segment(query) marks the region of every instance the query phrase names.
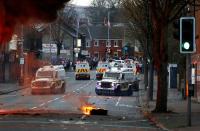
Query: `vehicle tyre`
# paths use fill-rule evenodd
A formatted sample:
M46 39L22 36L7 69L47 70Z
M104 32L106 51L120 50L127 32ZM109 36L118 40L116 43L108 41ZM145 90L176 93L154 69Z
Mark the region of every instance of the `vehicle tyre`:
M65 85L64 83L60 89L60 92L58 93L62 94L65 93Z
M127 91L127 94L128 96L132 96L133 92L132 87L130 85Z
M139 84L138 83L134 83L132 86L132 90L136 92L139 91Z
M95 88L95 93L98 95L103 95L96 89Z
M121 95L121 91L120 88L122 87L118 86L116 90L114 92L115 97L116 96L120 96Z
M75 79L78 80L80 79L78 78L76 74Z

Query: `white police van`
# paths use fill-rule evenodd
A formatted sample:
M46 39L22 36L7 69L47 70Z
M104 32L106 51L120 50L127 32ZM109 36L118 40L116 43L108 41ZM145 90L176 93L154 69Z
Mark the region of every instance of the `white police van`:
M136 75L133 74L133 72L126 69L121 69L115 70L117 69L111 69L111 70L104 73L103 78L101 81L97 81L95 89L96 94L99 95L107 95L124 96L131 96L133 92L139 89L139 82Z
M65 71L63 66L55 66L51 65L49 66L45 66L41 68L38 69L36 73L35 78L31 83L31 93L34 94L50 94L63 93L65 92L66 78L65 80L66 76Z
M84 61L85 62L77 62L76 66L75 79L78 80L82 79L86 79L90 80L90 67L88 62Z

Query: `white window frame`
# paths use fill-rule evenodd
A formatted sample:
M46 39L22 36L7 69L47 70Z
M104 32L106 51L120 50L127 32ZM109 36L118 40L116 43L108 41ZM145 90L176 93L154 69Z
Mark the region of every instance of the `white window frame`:
M119 47L118 42L116 39L114 42L114 47Z
M99 46L99 41L97 40L94 41L94 46L97 47ZM96 43L97 43L97 44L96 45Z
M86 43L86 47L90 47L90 41L87 41Z
M111 47L111 42L112 41L108 40L106 42L106 47ZM109 44L108 45L108 43L109 43Z

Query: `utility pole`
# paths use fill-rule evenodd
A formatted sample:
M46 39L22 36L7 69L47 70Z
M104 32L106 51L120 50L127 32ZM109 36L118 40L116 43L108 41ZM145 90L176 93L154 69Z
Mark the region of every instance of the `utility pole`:
M50 25L50 61L52 65L52 32L51 23Z
M24 29L23 24L21 27L21 39L22 40L18 41L18 43L20 46L20 74L19 85L23 85L24 81L24 68L23 70L24 66L24 56L23 49L24 35L23 31Z
M110 39L110 10L109 9L111 8L108 8L108 14L107 19L107 23L108 31L107 29L108 34L107 32L108 36L108 50L111 50L109 49L111 44ZM108 54L108 59L110 59L110 52L106 53Z
M146 94L146 101L147 101L146 105L149 106L149 90L150 92L148 85L148 63L147 65L148 61L148 52L147 54L148 50L148 47L150 42L149 27L150 23L149 10L149 0L146 0L146 20L147 24L146 22L147 26L146 24L147 29L146 38L146 43L144 47L146 48L144 49L145 55L145 66L144 64L145 68L145 74L144 79L145 89L147 93Z
M186 66L188 71L186 72L188 72L187 76L188 78L187 77L188 84L188 89L187 87L188 91L187 107L187 125L189 126L193 125L191 123L191 96L193 95L192 93L194 89L194 84L196 84L192 81L192 77L193 73L192 75L191 71L193 67L192 68L191 58L191 54L187 54L186 59L187 59L186 61L188 66ZM194 19L195 17L195 4L196 4L195 0L193 0L194 8L193 13ZM195 38L194 41L195 43Z

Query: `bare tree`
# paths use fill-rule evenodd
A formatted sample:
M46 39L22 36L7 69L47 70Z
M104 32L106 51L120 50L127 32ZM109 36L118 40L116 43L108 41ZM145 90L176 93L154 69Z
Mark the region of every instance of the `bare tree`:
M70 5L69 5L65 7L66 8L58 12L58 17L56 21L52 23L51 23L50 27L50 31L52 36L52 41L54 41L57 46L57 55L59 58L60 54L60 51L62 47L64 39L64 38L66 34L65 28L70 27L72 27L77 20L76 21L77 17L77 14L74 8L74 6Z
M154 66L157 72L157 81L158 81L156 105L155 110L157 112L166 112L167 110L167 75L168 53L168 45L167 41L168 35L168 27L170 23L174 21L181 13L186 6L192 4L193 0L182 1L178 0L126 0L122 0L123 7L130 13L129 15L132 20L136 22L141 22L145 21L145 17L141 13L146 11L145 7L149 6L150 16L152 23L152 46L153 58L155 63ZM146 29L141 26L141 30L143 30L145 35L147 28Z
M114 22L118 22L120 19L121 21L122 15L120 14L121 12L120 8L119 10L120 2L122 0L93 0L91 4L91 6L92 7L88 8L88 15L90 19L91 19L94 24L103 24L103 22L105 18L106 16L107 18L108 12L109 11L113 13L110 16L110 21Z

